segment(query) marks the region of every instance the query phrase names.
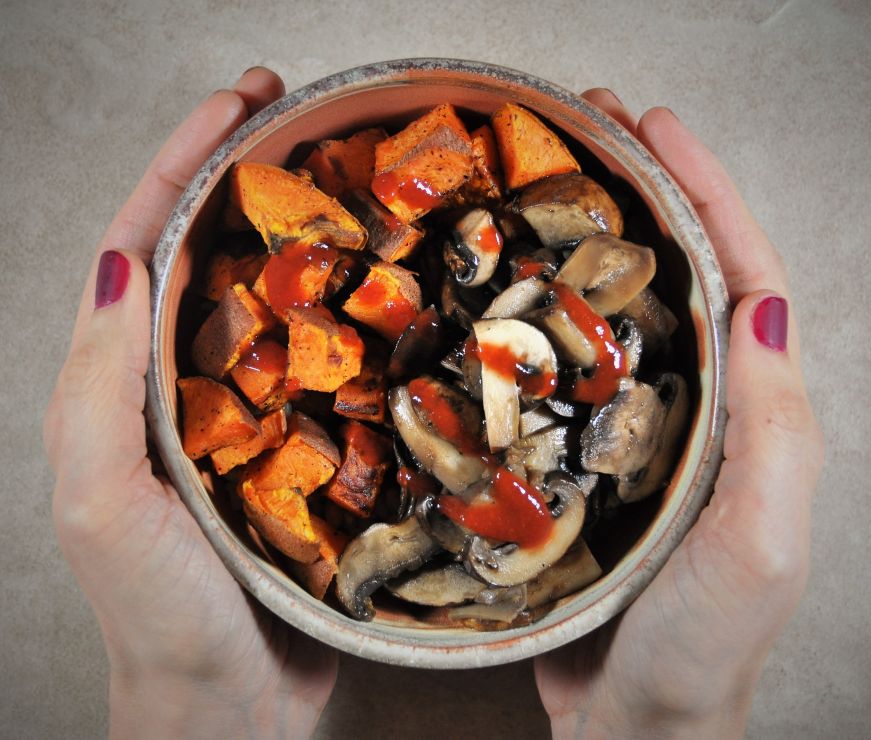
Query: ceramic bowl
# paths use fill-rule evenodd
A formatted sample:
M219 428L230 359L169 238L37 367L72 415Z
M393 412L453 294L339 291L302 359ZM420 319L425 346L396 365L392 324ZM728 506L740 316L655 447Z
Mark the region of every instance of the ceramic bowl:
M684 536L708 500L722 457L724 375L728 330L727 300L723 280L711 247L689 201L666 172L638 142L610 118L574 94L529 74L477 62L436 59L409 59L370 65L335 74L290 93L252 118L223 143L198 172L176 206L163 233L152 264L152 330L147 409L151 431L174 486L230 572L257 599L285 621L324 642L358 656L411 667L466 668L506 663L545 652L596 629L629 605L650 582ZM561 599L544 617L530 625L494 632L438 627L419 622L409 613L381 609L373 622L359 622L311 596L273 564L250 538L230 497L215 490L208 475L183 454L179 435L176 381L192 339L190 285L213 235L217 215L226 198L228 169L239 160L284 165L297 149L322 139L342 137L375 123L398 127L447 100L465 116L484 118L506 101L514 101L538 113L569 142L588 174L606 173L602 161L621 170L648 230L644 240L657 252L657 292L681 320L673 344L694 399L686 446L665 493L631 507L631 514L618 521L610 551L598 553L606 575L579 594Z

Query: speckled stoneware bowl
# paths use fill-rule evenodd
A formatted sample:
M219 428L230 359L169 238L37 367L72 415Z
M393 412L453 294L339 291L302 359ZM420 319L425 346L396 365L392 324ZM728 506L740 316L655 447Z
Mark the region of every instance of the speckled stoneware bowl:
M147 411L153 437L177 490L228 569L264 605L291 624L326 643L359 656L405 666L440 668L467 668L506 663L542 653L589 633L628 606L654 577L696 519L709 497L722 457L724 377L728 330L727 300L723 280L709 242L687 198L653 157L625 130L576 95L531 75L482 63L436 59L410 59L370 65L335 74L285 96L243 125L211 156L182 195L165 228L152 265L152 334ZM645 241L657 251L656 291L681 320L674 344L694 402L685 450L666 493L632 506L615 533L611 550L599 555L606 575L579 594L561 599L548 614L531 625L494 632L438 627L416 621L410 613L381 608L373 622L358 622L312 597L274 565L249 536L231 496L212 489L210 478L183 454L178 430L176 380L192 340L189 285L211 243L216 216L226 199L227 170L237 161L255 161L283 165L294 158L295 149L325 138L342 137L372 124L402 125L442 102L451 101L464 116L483 119L507 100L519 103L541 115L569 141L588 174L605 173L601 161L623 170L639 209L647 214L650 232Z

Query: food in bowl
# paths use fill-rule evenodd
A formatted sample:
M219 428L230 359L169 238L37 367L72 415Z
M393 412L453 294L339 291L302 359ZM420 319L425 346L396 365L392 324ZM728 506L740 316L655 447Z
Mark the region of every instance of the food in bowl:
M202 295L217 302L191 342L190 358L199 375L180 379L184 451L193 459L206 459L237 495L256 536L310 593L336 602L357 620L374 618L373 594L404 602L432 622L488 629L525 624L545 614L555 600L586 587L602 573L586 539L617 510L664 488L680 451L690 409L686 382L676 370L669 340L678 322L649 286L657 269L654 250L623 239L624 216L608 190L584 173L562 138L529 109L507 102L485 124L472 129L449 103L437 106L392 135L382 128L367 128L344 139L324 140L289 169L244 161L230 174L230 197L222 219L225 244L213 250L203 280Z

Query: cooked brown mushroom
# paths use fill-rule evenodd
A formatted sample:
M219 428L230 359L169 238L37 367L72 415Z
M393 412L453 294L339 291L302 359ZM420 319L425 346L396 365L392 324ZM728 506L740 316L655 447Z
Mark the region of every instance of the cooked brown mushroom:
M578 481L566 475L557 475L548 482L548 492L557 498L559 505L551 512L554 517L554 528L546 543L537 547L519 547L514 544L493 548L483 538L475 537L469 549L465 560L470 572L493 586L511 586L526 583L561 558L576 539L582 528L587 496L595 486L597 479L595 475L585 476Z
M651 355L656 353L660 348L666 344L678 325L678 321L672 312L661 302L650 288L644 288L628 303L620 309L621 313L633 319L636 323L641 333L645 351Z
M674 373L666 373L660 378L655 387L667 410L666 417L658 437L658 446L645 467L633 474L618 477L617 496L624 502L637 501L660 489L672 471L680 450L679 445L684 433L689 413L689 398L686 383L682 377Z
M397 430L405 444L422 466L452 492L458 494L483 477L486 472L486 465L479 456L462 453L452 444L428 429L415 410L409 390L407 386L400 386L389 390L388 403Z
M416 518L412 517L398 524L373 524L348 544L339 560L336 578L336 593L340 602L351 615L359 620L370 621L375 614L370 595L388 580L397 576L402 572L418 568L432 556L440 547L422 528Z
M546 474L560 469L560 464L569 454L570 427L564 425L554 425L539 430L514 442L505 453L505 461L510 470L520 465L526 472L526 479L538 488Z
M495 225L492 214L484 209L478 208L470 211L456 224L453 234L445 243L443 249L443 257L455 280L466 287L472 288L485 284L492 276L496 269L503 244L502 237Z
M535 277L531 277L512 284L499 294L481 314L481 319L508 319L520 317L537 306L548 293L548 284L542 279Z
M445 330L438 312L434 306L429 306L419 313L403 332L397 341L391 354L386 374L391 380L415 374L422 369L428 367L431 361L442 353L444 348Z
M653 386L628 378L621 378L616 396L595 414L581 435L581 463L586 471L617 475L627 475L639 470L645 466L656 451L667 410Z
M508 623L513 622L527 606L527 593L525 583L514 587L485 588L477 594L473 603L460 606L450 610L448 617L453 620L476 623L481 622L497 622ZM472 624L476 627L485 625Z
M489 319L476 322L473 327L478 349L478 358L481 362L482 396L487 429L487 439L491 451L503 450L519 437L520 393L529 401L549 396L556 387L557 360L554 351L543 333L529 324L515 319ZM520 368L523 374L518 377L515 368ZM509 368L501 359L509 358Z
M559 416L546 407L540 406L520 414L520 436L525 437L530 435L543 428L559 423L561 420Z
M623 232L623 218L617 206L605 190L591 178L577 172L545 178L525 188L514 203L514 210L522 214L535 231L545 246L557 246L574 243L596 233L609 232L619 237Z
M407 573L387 583L386 588L396 596L406 601L427 606L442 606L460 604L474 599L487 588L486 584L470 575L460 563L452 563L445 566Z
M426 495L420 499L415 508L415 514L423 529L446 551L455 555L459 555L465 552L475 535L471 531L440 513L435 505L436 499L435 495Z
M527 583L527 600L529 608L534 608L579 591L599 578L603 571L583 539L579 538L566 554L552 566Z
M595 346L571 319L565 308L556 299L554 303L525 314L524 319L542 330L551 342L559 359L572 366L583 368L594 367L597 361L597 351Z
M596 234L585 239L572 253L560 269L558 278L583 295L594 311L604 316L609 316L619 311L645 288L655 274L656 264L653 250L618 238L611 234Z
M634 377L638 370L641 361L643 346L643 341L641 332L633 319L621 314L613 317L609 322L614 333L616 342L622 347L627 373Z
M467 330L471 329L473 322L479 318L488 304L488 299L481 294L481 289L468 289L460 285L448 274L441 285L441 304L442 314Z

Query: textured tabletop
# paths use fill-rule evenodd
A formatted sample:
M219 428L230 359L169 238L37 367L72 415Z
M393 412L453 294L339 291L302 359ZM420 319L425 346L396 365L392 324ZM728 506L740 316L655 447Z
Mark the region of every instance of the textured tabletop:
M273 67L292 89L333 72L372 61L413 56L472 58L522 69L579 92L593 86L610 86L634 112L666 104L707 142L732 174L756 216L781 251L791 275L809 392L828 441L828 460L814 505L812 568L807 594L766 664L747 730L750 738L866 738L871 714L871 582L868 573L871 412L866 394L871 342L868 335L871 215L871 4L866 0L819 1L527 2L358 2L104 1L7 0L0 3L0 319L4 347L0 458L6 479L0 529L3 586L0 595L0 736L14 738L92 738L104 734L107 723L107 668L97 625L55 542L51 521L52 476L41 449L41 418L61 362L95 244L168 133L211 89L231 86L242 71L258 63ZM403 670L343 656L339 683L319 726L317 737L546 737L549 730L528 663L466 672Z

